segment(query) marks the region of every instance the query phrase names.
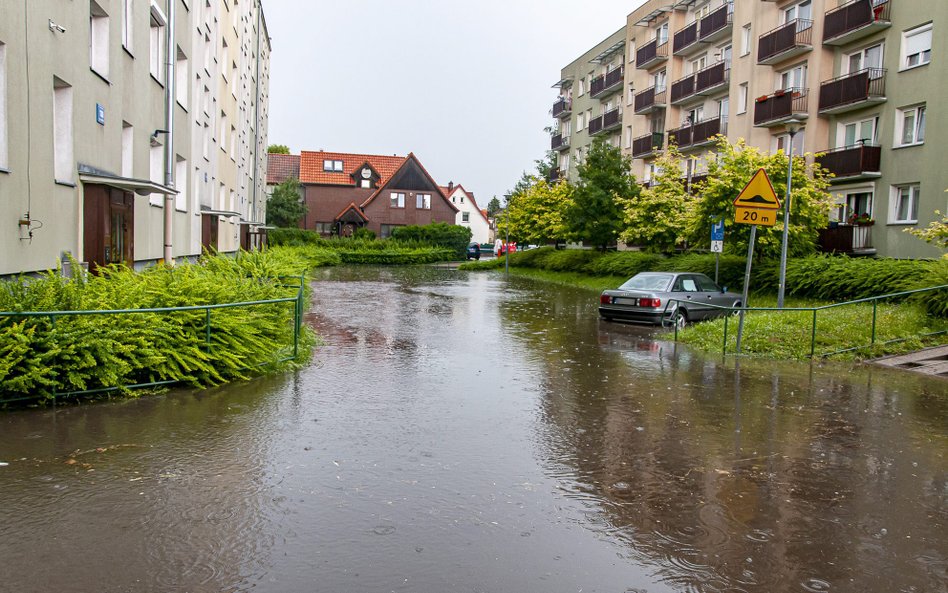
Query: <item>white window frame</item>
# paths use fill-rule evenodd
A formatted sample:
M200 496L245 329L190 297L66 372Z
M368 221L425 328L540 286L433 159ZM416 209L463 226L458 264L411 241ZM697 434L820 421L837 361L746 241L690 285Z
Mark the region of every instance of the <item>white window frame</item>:
M132 51L134 24L134 0L123 0L122 27L122 46L131 54Z
M933 27L933 23L928 23L902 32L900 48L900 66L899 71L904 71L924 66L930 63L932 51ZM917 36L927 34L929 40L928 49L917 53L907 54L907 45L910 38ZM910 56L919 55L919 62L909 65Z
M164 169L165 165L164 152L164 146L157 140L152 142L149 151L149 179L154 183L160 185L164 185ZM163 197L161 194L153 193L149 195L149 205L160 207L163 203Z
M327 159L323 159L323 172L343 172L343 160Z
M741 57L747 56L751 53L751 49L753 45L752 38L752 25L749 23L742 27L741 48Z
M180 212L187 212L188 208L188 181L187 177L189 169L188 160L176 154L175 171L175 188L178 192L175 196L175 209Z
M889 224L917 224L917 218L919 207L920 183L911 183L892 186L889 217ZM904 190L908 190L908 198L909 202L908 211L908 218L899 218L899 208Z
M89 60L91 69L104 78L108 79L110 70L109 39L109 31L110 17L96 0L90 0L89 31Z
M797 133L793 136L793 156L797 157L805 155L805 128L801 127ZM784 133L773 136L772 151L775 153L781 150L786 154L788 153L784 147L788 145L790 137L789 133Z
M807 63L803 62L781 71L776 74L775 90L787 90L796 89L801 90L807 88L807 80L808 70ZM786 77L789 84L785 84L784 79ZM793 79L799 78L798 82ZM793 83L800 82L799 85Z
M880 52L879 66L871 66L871 67L881 69L884 62L884 42L878 42L855 51L845 54L841 62L840 75L850 74L854 74L870 67L866 63L866 52L874 48L878 47ZM856 55L860 56L860 67L854 70L850 66L851 58Z
M431 194L425 193L417 193L416 196L416 209L425 210L431 210Z
M152 77L161 84L164 84L165 69L164 67L166 51L165 27L167 26L167 19L158 5L153 0L150 5L149 38L149 70Z
M745 82L738 85L738 107L737 114L745 114L748 109L748 103L749 91L748 84L749 83Z
M123 177L134 177L134 129L132 125L123 122L122 135L122 153L121 172Z
M390 208L405 209L405 199L406 195L402 192L391 192L390 197Z
M188 57L184 53L180 46L176 46L175 89L176 100L179 105L186 110L188 109L188 98L189 90L187 82L190 78Z
M461 212L462 216L461 221L463 223L469 224L470 222L470 213L468 212Z
M893 147L898 148L923 145L925 133L926 105L922 104L901 108L896 110L895 134ZM905 123L906 115L913 113L913 125L912 137L909 142L904 142Z
M8 133L7 90L6 45L0 41L0 169L6 170L9 166L8 161L9 156L8 145Z
M54 171L54 181L61 183L72 184L74 179L74 172L75 168L74 157L73 87L54 77L53 86L53 95Z
M856 135L858 135L862 124L867 122L871 122L871 137L865 140L864 144L878 144L878 138L879 120L878 116L872 116L858 119L841 121L837 123L836 149L860 145L862 139L854 139L853 143L846 143L846 128L852 125L856 126Z

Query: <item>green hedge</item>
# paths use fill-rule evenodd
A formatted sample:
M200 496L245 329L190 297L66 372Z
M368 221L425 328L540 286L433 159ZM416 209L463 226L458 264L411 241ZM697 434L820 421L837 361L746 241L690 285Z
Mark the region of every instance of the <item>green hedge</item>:
M882 258L854 258L824 254L790 259L787 266L787 295L840 302L921 288L948 284L948 260L902 260ZM714 277L715 257L710 254L686 254L669 257L641 252L617 252L605 253L589 250L556 250L546 247L510 255L510 265L515 266L601 276L631 276L644 271L693 271ZM780 266L776 260L755 261L752 271L751 286L756 293L777 293ZM718 272L719 282L734 291L742 290L746 259L739 256L721 255ZM922 303L930 315L948 316L948 289L919 295L913 299ZM463 264L462 269L490 269L504 266L504 257L476 264Z
M459 257L463 257L471 239L471 230L466 227L439 222L421 226L413 225L393 228L392 239L399 242L418 243L448 249Z
M458 241L459 236L469 237L470 233L469 229L440 223L423 227L399 227L399 231L405 231L396 238L375 240L364 236L348 238L342 237L325 238L313 231L293 228L275 229L269 232L270 245L305 248L307 253L318 253L322 252L338 254L339 260L335 263L360 264L396 265L420 264L454 260L463 255L468 244L467 238L462 242ZM430 234L425 237L416 229L425 229ZM441 240L447 241L447 245L439 244ZM455 230L444 229L461 229L461 235ZM463 245L458 252L458 245Z
M248 377L281 366L277 361L292 352L294 302L217 310L211 312L211 345L206 348L206 311L96 315L22 318L0 315L0 400L24 398L44 400L58 393L109 388L163 381L179 381L195 386L205 386ZM309 264L292 251L272 249L264 253L242 254L235 258L220 256L204 258L200 264L156 267L138 273L120 265L103 268L100 276L79 276L69 279L51 273L40 278L26 278L0 283L0 311L43 311L159 308L263 300L295 296L297 289L284 287L289 281L276 276L299 276ZM316 336L304 328L301 344L303 354L313 345Z

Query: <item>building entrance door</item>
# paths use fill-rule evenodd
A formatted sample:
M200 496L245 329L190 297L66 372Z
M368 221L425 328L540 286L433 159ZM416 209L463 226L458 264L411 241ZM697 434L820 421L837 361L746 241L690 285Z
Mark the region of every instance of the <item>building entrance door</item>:
M102 185L91 184L84 186L84 236L83 240L84 258L89 265L89 269L94 273L99 266L117 263L132 266L134 262L134 197L132 193Z

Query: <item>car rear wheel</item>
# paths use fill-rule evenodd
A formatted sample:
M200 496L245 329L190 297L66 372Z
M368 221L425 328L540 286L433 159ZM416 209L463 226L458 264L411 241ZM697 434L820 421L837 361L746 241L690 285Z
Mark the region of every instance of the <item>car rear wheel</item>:
M684 329L688 323L688 319L687 314L683 309L679 307L674 314L672 319L673 323L673 327L675 327L679 330Z

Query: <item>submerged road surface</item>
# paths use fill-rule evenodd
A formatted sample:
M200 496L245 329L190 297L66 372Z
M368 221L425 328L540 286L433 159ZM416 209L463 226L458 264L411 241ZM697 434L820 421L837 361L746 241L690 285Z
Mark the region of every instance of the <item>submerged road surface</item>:
M948 590L948 395L944 381L886 369L722 360L656 340L647 330L596 319L596 294L499 276L425 267L404 269L344 268L319 271L308 320L326 340L308 367L296 373L200 392L189 391L78 407L0 413L0 591L19 592L517 592L943 592Z

